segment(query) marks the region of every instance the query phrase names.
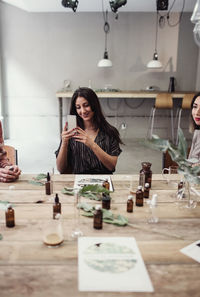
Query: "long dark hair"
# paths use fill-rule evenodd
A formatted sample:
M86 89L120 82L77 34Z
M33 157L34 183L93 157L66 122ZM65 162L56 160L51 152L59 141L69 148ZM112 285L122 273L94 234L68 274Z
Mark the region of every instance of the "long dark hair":
M196 124L193 118L192 113L193 105L197 97L200 97L200 92L199 92L195 94L192 100L191 105L191 119L190 126L190 130L192 133L195 129L199 130L200 128L200 126Z
M120 136L118 130L107 122L103 114L100 104L99 100L96 94L92 89L85 87L81 87L75 91L72 97L71 101L70 114L72 115L76 115L77 117L77 123L80 128L84 129L84 124L83 120L78 114L76 110L76 100L78 97L82 97L86 99L88 102L91 108L94 113L93 119L93 123L95 130L100 129L111 137L115 136L114 137L118 142L119 143L123 144L122 139L121 141Z

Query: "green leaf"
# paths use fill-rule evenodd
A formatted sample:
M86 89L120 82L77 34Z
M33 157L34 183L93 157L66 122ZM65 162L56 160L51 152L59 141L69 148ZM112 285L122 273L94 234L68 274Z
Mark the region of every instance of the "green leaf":
M182 130L179 127L178 132L178 138L179 140L178 145L178 149L180 153L183 157L183 158L187 158L187 143Z
M124 217L121 215L114 215L110 210L102 209L103 213L103 222L116 225L119 226L126 226L128 223L128 219ZM79 208L85 211L82 215L88 217L93 217L94 211L94 206L91 205L86 203L80 203L79 205L78 203L78 208Z
M74 189L73 188L69 188L65 187L60 191L64 194L73 196L74 194Z
M91 205L84 202L83 203L79 203L78 206L78 208L82 209L87 212L89 212L94 210L94 206Z
M36 180L46 179L47 178L47 174L39 173L41 174L39 174L35 177L35 181Z
M101 193L105 193L109 194L110 192L110 191L100 185L96 184L92 185L87 185L83 186L81 190L80 189L80 194L82 194L86 192Z
M93 217L94 216L93 213L89 212L86 212L82 214L83 216L88 217Z
M103 213L103 219L108 219L113 220L114 217L111 211L110 210L102 209Z
M45 183L34 180L31 180L27 182L30 182L28 183L35 185L44 186L44 184Z
M8 201L4 201L0 200L0 209L2 210L6 210L7 209L7 205L11 203ZM13 206L13 205L12 204L12 206Z

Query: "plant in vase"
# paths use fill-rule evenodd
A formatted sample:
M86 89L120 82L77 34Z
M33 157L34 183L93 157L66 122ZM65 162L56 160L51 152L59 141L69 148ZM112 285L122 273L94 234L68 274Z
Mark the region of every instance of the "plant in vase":
M198 160L196 159L187 159L187 153L188 149L186 140L183 133L181 129L179 129L178 132L178 145L176 146L168 140L160 138L160 137L156 135L152 135L152 138L144 141L144 144L149 147L153 149L155 149L164 152L168 151L169 155L171 156L172 160L176 162L178 166L178 173L182 175L184 177L185 181L185 187L184 191L188 193L188 202L187 207L192 208L196 204L191 201L190 188L191 184L200 185L200 166L191 166L194 164L198 162ZM200 194L199 193L193 188L194 192L196 192L196 194Z

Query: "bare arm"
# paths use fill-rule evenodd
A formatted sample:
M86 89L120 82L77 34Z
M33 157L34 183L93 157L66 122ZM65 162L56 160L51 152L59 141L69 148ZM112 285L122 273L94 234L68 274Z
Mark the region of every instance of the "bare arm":
M77 129L76 129L79 134L74 136L77 142L78 141L83 143L89 147L108 170L113 171L115 168L117 162L118 156L112 156L107 153L98 146L94 141L85 131L78 127Z

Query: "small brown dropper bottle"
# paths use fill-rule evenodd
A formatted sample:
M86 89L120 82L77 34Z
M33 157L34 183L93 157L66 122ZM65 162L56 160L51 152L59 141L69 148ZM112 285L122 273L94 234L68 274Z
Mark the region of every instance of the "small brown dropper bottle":
M103 187L107 189L108 191L110 189L110 185L107 179L103 182Z
M11 205L12 204L8 204L7 207L7 209L5 213L6 223L6 227L7 227L11 228L15 226L15 217L14 210Z
M135 205L140 207L143 206L143 195L142 186L138 186L138 190L136 192L136 204Z
M128 196L127 205L127 212L131 212L129 213L133 212L133 196L131 195Z
M149 187L149 183L145 183L143 197L145 198L149 198L149 194L150 188Z
M94 214L93 227L96 229L102 229L103 221L103 213L101 207L101 205L96 205Z
M47 174L47 181L45 183L45 187L46 195L51 195L51 188L52 190L50 176L49 171Z
M111 200L110 195L106 193L102 193L102 208L109 210L110 208L110 204Z
M59 198L57 193L56 192L55 201L53 205L53 219L56 219L56 214L60 213L61 215L61 203L59 202Z

